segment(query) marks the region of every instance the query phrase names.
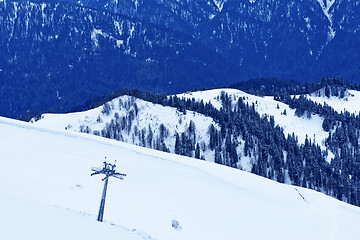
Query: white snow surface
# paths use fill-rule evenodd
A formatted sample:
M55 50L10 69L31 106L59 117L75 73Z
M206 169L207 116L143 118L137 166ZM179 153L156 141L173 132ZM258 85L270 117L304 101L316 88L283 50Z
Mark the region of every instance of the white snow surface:
M324 14L327 18L330 24L329 29L328 35L328 39L327 41L329 42L335 37L336 33L336 32L333 26L333 16L334 10L332 9L331 8L333 4L334 4L336 0L317 0L321 7Z
M330 106L335 110L340 113L346 111L350 113L359 114L360 112L360 92L355 90L347 90L344 98L335 97L333 96L329 98L325 97L322 93L319 97L315 94L313 94L307 95L308 98L313 101L323 105L325 103Z
M331 25L333 25L332 14L330 10L330 9L335 2L337 0L317 0L321 7L323 11L323 12L328 19Z
M223 7L223 6L227 0L213 0L214 3L217 7L220 13L222 11Z
M161 240L194 239L245 239L249 240L314 239L357 239L360 222L360 208L339 201L314 191L282 184L245 172L212 163L143 148L116 141L85 134L44 129L30 124L4 118L0 118L0 165L2 172L0 176L0 210L2 214L0 239L32 239L37 240L60 239L157 239ZM100 166L105 156L110 160L117 160L117 171L128 174L124 180L110 179L103 223L95 222L103 185L100 175L90 177L90 167ZM172 227L172 222L179 222L177 230Z

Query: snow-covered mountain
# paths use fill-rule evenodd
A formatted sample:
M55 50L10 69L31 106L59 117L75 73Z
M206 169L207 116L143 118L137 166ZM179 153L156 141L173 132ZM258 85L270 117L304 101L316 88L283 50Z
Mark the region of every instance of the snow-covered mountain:
M85 132L110 138L137 145L175 153L176 135L180 138L185 137L193 142L193 146L199 144L200 157L209 161L214 161L214 152L208 148L209 142L209 137L208 130L211 125L218 129L219 127L214 120L201 114L190 111L182 112L177 109L163 106L132 97L128 96L122 96L111 101L97 108L83 112L64 114L43 114L40 120L36 121L32 121L36 126L58 130L67 130L77 132Z
M294 96L282 102L271 96L259 97L235 89L216 89L207 91L191 92L167 97L154 95L142 98L148 101L128 96L121 96L97 108L84 112L65 114L44 114L36 122L34 118L31 123L44 128L89 133L145 147L196 158L244 170L280 182L314 189L355 205L359 205L358 192L358 183L357 150L359 134L356 116L338 114L330 106L339 101L340 97L327 97L328 93L321 97L323 89L307 96ZM346 90L343 94L349 103L356 104L358 91ZM326 109L307 99L317 95L318 100L327 102ZM162 104L155 104L147 101L157 102Z
M214 125L218 130L219 127L214 120L201 114L189 111L185 114L176 109L169 107L165 107L128 96L123 96L109 102L107 107L102 106L95 109L84 112L65 114L43 114L40 120L32 122L36 125L41 127L59 130L65 129L77 132L85 132L105 136L101 131L111 124L116 128L114 125L118 121L122 132L116 136L114 135L107 137L130 143L151 148L156 148L156 139L160 138L160 125L163 124L167 133L164 142L167 147L173 154L175 151L175 133L181 134L188 131L191 120L195 125L195 142L200 144L201 148L201 155L205 160L214 162L214 152L208 148L210 137L208 131L210 125ZM183 93L176 96L185 99L194 99L198 102L210 103L219 110L222 108L221 93L227 93L231 99L234 106L240 97L250 105L254 104L255 110L262 116L266 115L274 117L275 124L281 127L286 135L294 133L299 140L300 145L304 143L306 138L308 138L320 145L323 150L326 150L325 141L329 134L322 129L323 118L317 115L312 115L311 118L303 117L299 117L295 115L295 109L291 109L288 105L275 100L272 96L261 97L249 94L239 90L231 89L217 89L213 90ZM149 126L153 133L152 144L142 143L140 138L147 139ZM326 101L330 106L338 101L346 101L335 98L330 99L323 97L317 101ZM243 159L240 164L241 168L250 171L251 167L248 160ZM348 102L350 106L356 106L357 99L350 98ZM329 151L328 159L329 163L334 155ZM238 149L239 154L243 155L243 149ZM129 121L131 122L128 127L124 125ZM109 112L105 113L104 108L108 108ZM358 91L350 91L356 94ZM140 131L144 132L143 136Z
M0 176L0 209L4 214L0 221L1 228L0 239L80 239L118 238L125 239L255 239L356 239L358 234L357 228L360 223L360 209L311 190L282 184L235 169L207 162L144 148L94 136L62 130L51 130L0 117L0 161L2 172ZM110 179L103 223L95 222L103 185L100 176L90 176L91 167L102 165L105 156L110 161L117 160L117 171L128 174L124 181Z
M294 133L299 139L299 143L305 143L306 135L311 138L315 137L315 141L324 147L325 147L324 143L327 133L322 130L322 123L323 119L315 114L311 119L296 116L294 108L293 110L287 105L278 101L275 101L273 96L266 96L262 97L249 94L239 90L233 89L215 89L217 90L212 90L181 94L177 96L190 99L194 98L198 101L211 102L216 108L220 109L222 105L220 97L222 92L226 92L231 98L234 106L240 97L241 98L250 105L254 104L255 110L261 115L273 116L276 124L283 128L285 135Z
M280 79L292 79L300 81L316 81L326 76L339 77L353 81L359 81L359 47L360 42L359 25L360 8L359 0L294 0L290 1L272 0L241 1L235 0L80 0L24 1L20 0L0 1L0 89L3 96L0 100L0 114L4 116L17 117L25 114L27 110L34 114L46 111L58 112L69 111L91 99L106 96L117 88L138 89L149 91L162 91L168 94L177 93L196 88L211 88L225 86L247 79L274 77ZM22 102L30 103L25 106Z
M71 1L50 1L45 3L41 1L0 1L0 76L1 80L0 85L1 92L0 111L1 116L17 117L28 110L34 113L41 111L64 112L84 104L91 99L108 95L116 89L122 88L172 92L176 89L183 91L196 87L201 87L210 83L217 85L224 82L225 77L220 79L215 76L225 76L229 65L215 50L211 50L192 37L180 32L139 19L101 9L79 5ZM26 106L21 102L27 102ZM108 1L98 1L103 3Z

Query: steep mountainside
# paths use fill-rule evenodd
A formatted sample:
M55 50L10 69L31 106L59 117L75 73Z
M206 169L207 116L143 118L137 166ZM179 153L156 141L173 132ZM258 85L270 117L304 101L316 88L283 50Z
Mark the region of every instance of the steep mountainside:
M208 42L221 52L240 65L245 67L250 72L252 77L275 77L305 81L319 79L326 76L343 76L350 80L358 80L354 77L359 71L358 58L359 54L357 46L360 40L358 31L359 21L358 13L360 9L359 1L318 1L314 0L292 1L265 0L249 1L230 1L225 3L221 12L210 22L204 35L204 39L210 39Z
M225 86L238 81L261 77L272 77L302 81L315 81L327 76L341 77L351 80L358 81L360 74L359 48L360 40L360 1L330 0L303 0L299 1L261 0L213 0L172 0L168 1L160 0L82 0L75 2L68 0L57 1L53 0L45 2L40 0L26 1L0 1L1 20L0 31L0 89L2 96L0 114L15 117L22 115L28 110L34 113L41 111L68 111L92 98L106 95L118 88L138 88L143 90L176 93L195 88Z
M180 0L119 0L101 1L95 0L81 0L80 2L84 5L104 9L116 13L120 13L127 16L138 19L168 28L194 36L198 36L199 30L220 11L218 1L206 0L200 1L188 0L186 1Z
M219 76L223 76L229 67L219 54L203 46L192 38L181 33L151 24L138 21L125 16L67 3L41 3L1 1L0 6L0 84L1 100L0 115L16 117L28 110L34 113L40 111L69 111L76 106L81 105L92 98L107 95L115 89L123 87L155 90L164 92L203 86L209 83L216 85L220 85Z
M358 34L360 1L324 0L307 0L286 2L277 0L262 0L250 1L246 0L198 1L163 1L159 0L147 1L130 0L116 1L88 1L84 0L82 4L105 9L183 32L194 37L222 54L232 61L244 71L241 80L251 77L272 77L292 79L303 81L316 80L326 76L335 76L357 81L359 72L358 58L357 46L360 40Z

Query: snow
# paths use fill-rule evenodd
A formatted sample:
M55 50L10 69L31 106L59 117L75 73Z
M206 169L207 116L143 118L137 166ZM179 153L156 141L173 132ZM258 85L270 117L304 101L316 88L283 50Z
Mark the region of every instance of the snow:
M2 170L0 177L0 211L4 214L0 221L1 230L0 239L34 239L38 240L59 239L96 239L108 237L112 239L189 239L278 239L355 239L359 236L357 229L360 223L360 209L311 190L282 184L245 172L212 163L143 148L86 134L45 129L34 125L0 117L0 166ZM117 171L128 174L123 181L114 178L110 179L103 223L95 222L103 185L100 176L90 176L91 167L100 166L105 156L111 161L117 160ZM178 221L180 228L176 229L172 227L172 223Z
M94 28L91 34L91 39L93 42L96 48L99 47L99 44L97 36L100 35L104 36L104 34L101 29L96 29Z
M350 113L359 114L360 112L360 91L352 90L347 90L344 98L335 97L333 96L329 98L326 97L321 94L323 96L316 96L316 94L307 95L308 98L313 101L323 105L325 101L325 103L333 108L338 112L340 113L345 111L345 110Z
M120 236L124 239L142 239L128 229L106 223L101 224L93 220L88 214L76 212L59 207L50 206L33 201L25 200L19 197L15 197L0 193L0 202L7 205L1 207L1 211L3 217L0 221L1 226L0 239L28 239L30 240L45 239L61 240L66 239L99 239L105 236L115 239Z
M324 150L325 148L324 142L326 137L328 137L328 133L322 130L323 118L317 115L312 115L310 119L303 117L299 117L295 116L295 110L290 108L288 105L274 100L272 96L261 97L252 95L236 89L217 89L213 90L194 92L176 95L179 97L194 98L198 101L202 100L206 103L209 102L219 110L221 107L221 103L220 96L222 91L226 92L232 99L234 104L241 96L246 104L246 101L250 106L254 103L256 111L261 115L267 114L269 116L274 116L275 124L279 125L284 131L285 136L294 132L298 138L300 143L305 143L306 136L320 145ZM286 109L286 115L283 114Z
M114 25L120 37L121 36L123 35L123 26L121 25L120 24L118 21L114 21Z
M128 96L121 96L109 102L111 109L111 113L107 116L102 113L103 106L83 112L66 114L44 114L39 121L33 122L34 125L45 128L55 130L61 130L66 129L72 131L79 132L81 127L88 126L93 130L101 131L114 117L117 113L119 117L128 116L130 111L134 108L131 107L134 102L138 108L138 114L135 119L129 132L123 131L124 142L140 145L139 139L134 137L135 127L140 131L146 129L150 126L154 134L154 141L159 129L160 125L163 124L169 132L169 136L164 142L173 154L174 153L175 141L175 133L181 134L187 130L192 120L195 124L196 142L201 143L209 144L209 136L207 136L207 132L209 125L213 124L215 128L219 128L217 124L211 118L195 112L189 111L185 114L174 108L162 106ZM214 161L214 152L208 149L201 154L209 161ZM101 122L97 122L98 117L101 117Z
M240 97L250 105L254 104L256 111L261 115L274 116L275 124L283 128L285 136L294 134L298 137L299 143L304 143L306 138L318 144L322 150L326 150L325 141L329 134L322 129L323 118L317 115L311 115L311 118L303 117L296 117L294 109L290 109L288 105L274 100L272 96L259 97L234 89L214 89L214 90L191 92L176 95L180 98L192 99L193 98L197 101L209 102L219 110L221 106L220 94L224 91L232 98L234 104ZM135 101L139 108L139 115L136 120L136 126L140 129L146 128L150 125L153 130L157 130L162 122L170 132L170 138L164 143L169 147L171 152L174 152L175 139L174 135L175 131L179 133L184 132L190 121L195 121L196 129L197 142L204 142L208 144L207 128L211 124L218 128L217 124L211 119L200 114L190 111L185 115L172 108L162 106L137 99ZM118 100L129 101L130 97L125 96L114 100L109 104L114 106L110 117L107 118L101 115L101 107L81 113L61 114L45 114L40 121L34 123L35 125L46 128L61 130L68 126L68 130L79 131L81 125L87 125L93 130L101 130L113 117L116 111L121 117L129 113L118 108ZM348 90L344 99L334 98L318 97L313 94L308 96L311 100L321 103L325 102L339 112L345 108L351 113L359 113L360 92L352 90ZM241 168L250 172L252 166L251 159L242 157L240 161ZM201 153L207 161L214 161L214 151L207 150ZM125 142L131 143L139 145L139 143L133 140L133 129L124 139ZM328 150L327 162L331 162L334 157L334 154ZM97 116L102 116L104 123L96 123ZM242 152L240 145L239 152ZM239 142L244 141L239 138Z
M329 42L335 37L336 33L336 32L333 27L333 11L331 11L331 8L333 4L334 4L336 0L317 0L321 7L330 24L329 29L327 42Z
M304 143L306 138L319 145L322 150L326 150L325 141L329 134L322 129L323 118L317 115L311 115L310 119L306 117L297 117L295 114L295 110L290 108L288 105L274 100L272 96L261 97L252 95L236 89L227 89L219 89L187 93L176 95L181 98L194 98L198 101L202 100L206 103L209 102L219 110L221 107L221 102L220 98L221 92L226 92L232 99L234 104L241 97L245 103L254 104L256 111L261 115L273 116L276 125L278 125L283 129L285 136L295 134L298 138L299 143ZM248 170L251 165L249 159L241 159L241 165L244 170ZM333 152L328 151L327 161L330 163L334 156ZM286 116L284 113L286 110Z
M332 12L331 14L330 9L335 2L337 0L317 0L319 3L325 15L328 19L331 25L333 25L332 16Z
M46 19L45 8L48 6L44 3L41 4L42 17L43 21L42 26L44 27Z
M224 3L228 0L213 0L214 3L217 7L220 13L222 11Z
M116 40L116 45L119 49L124 43L123 40Z

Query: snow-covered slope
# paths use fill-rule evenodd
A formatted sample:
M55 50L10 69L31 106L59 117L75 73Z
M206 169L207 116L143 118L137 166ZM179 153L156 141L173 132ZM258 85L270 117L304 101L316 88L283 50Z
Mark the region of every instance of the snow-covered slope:
M0 239L9 240L18 240L22 239L37 240L42 240L51 239L55 240L74 239L99 239L103 237L107 237L113 239L139 240L144 239L141 235L145 236L143 233L134 231L109 223L101 224L95 221L93 216L84 212L79 212L58 206L48 205L40 202L28 200L21 197L14 197L5 192L0 193L1 212L3 217L0 221L1 228ZM7 182L2 182L2 184L10 184Z
M324 95L324 91L323 88L319 95L319 93L314 93L306 96L313 101L323 105L325 103L333 108L338 112L344 112L345 110L350 113L359 114L360 112L360 92L355 90L347 90L344 95L344 98L340 98L338 97L332 96L329 98Z
M213 161L214 157L214 153L205 147L209 144L209 137L207 133L208 128L211 124L218 128L217 124L210 118L198 113L189 111L185 114L174 108L160 106L162 105L152 103L128 96L121 96L111 101L105 105L88 111L68 114L44 114L39 121L32 121L35 125L50 129L64 129L77 132L85 132L105 136L101 131L111 124L115 126L118 130L122 129L118 134L110 133L108 137L129 143L146 147L160 149L156 146L160 140L160 135L164 135L161 138L170 152L174 153L176 136L176 133L180 134L188 131L192 120L194 124L195 142L202 146L200 151L202 158ZM162 134L160 129L161 125L164 126Z
M360 209L311 190L281 184L238 170L198 160L143 148L90 135L62 131L48 130L26 123L0 118L0 164L2 172L0 176L0 212L5 213L0 221L1 230L0 235L1 239L97 239L101 238L122 239L260 239L355 239L359 236L357 229L360 223ZM96 219L103 183L100 176L90 177L90 167L100 166L105 156L110 160L117 160L118 171L128 174L125 180L110 179L105 212L104 223L97 223Z
M40 120L32 123L38 126L53 129L65 129L75 131L92 132L96 130L98 135L107 135L101 134L101 130L114 119L116 123L115 115L121 116L129 116L131 111L135 112L134 107L134 103L137 105L136 116L128 131L122 131L121 136L111 136L111 138L146 147L160 149L155 142L159 135L159 127L163 123L168 132L167 137L164 142L171 152L175 153L175 133L182 133L187 131L192 120L195 124L196 134L196 143L200 143L200 154L202 158L208 161L214 161L214 152L207 148L209 141L208 129L211 124L218 128L217 124L210 118L198 113L188 111L187 115L171 107L165 107L131 97L124 96L113 100L109 104L110 114L104 114L104 107L99 107L95 109L80 113L62 114L44 114ZM261 97L249 94L239 90L231 89L217 89L205 91L191 92L177 95L180 98L201 100L205 103L209 102L219 110L222 104L220 96L222 92L228 93L234 104L240 98L250 105L254 104L256 111L261 115L274 116L275 124L283 128L285 136L294 133L298 138L300 144L304 143L306 138L319 145L322 150L326 150L325 141L329 134L322 129L323 118L317 115L311 115L311 118L303 117L299 117L295 115L295 109L291 109L288 105L274 100L272 96ZM250 160L244 155L240 161L241 168L251 172ZM141 139L146 139L149 131L149 125L153 133L153 144L141 143ZM328 150L328 163L334 157L333 153ZM139 134L143 130L144 135ZM88 125L89 129L85 130Z
M222 92L227 93L232 99L234 104L240 98L250 105L254 104L255 110L261 115L267 114L266 115L274 117L275 124L283 128L285 135L292 134L294 133L298 138L300 144L304 143L306 138L311 139L311 141L319 145L322 150L326 150L325 141L329 134L322 129L323 118L317 115L311 115L311 118L304 117L299 117L295 115L295 109L291 109L287 104L274 100L273 96L266 96L262 97L249 94L239 90L233 89L216 89L212 90L179 94L178 97L193 98L198 101L203 100L205 103L208 102L219 109L221 108L221 101L220 97ZM328 151L327 161L329 162L333 159L334 155L331 151Z
M225 92L232 98L234 103L241 97L246 102L250 105L254 103L256 111L261 115L266 114L269 116L274 116L275 123L284 129L284 133L292 135L293 131L297 137L298 135L299 143L304 143L307 136L317 143L324 148L324 141L328 134L322 128L323 119L316 115L312 115L310 119L303 117L297 117L295 114L295 110L290 108L288 105L274 100L272 96L261 97L249 94L239 90L233 89L217 89L211 90L181 94L177 97L194 98L199 101L202 100L205 102L211 102L211 104L219 109L221 108L221 102L220 98L221 92Z
M66 128L76 131L80 131L81 125L86 126L90 126L91 130L101 130L106 123L110 121L116 112L120 113L120 116L129 113L129 111L124 111L124 107L119 108L117 104L119 100L125 102L133 99L139 107L139 115L136 120L139 129L146 128L150 125L153 130L157 130L162 122L168 128L173 136L174 131L181 132L185 131L189 124L190 120L194 121L196 126L196 134L200 137L199 141L205 141L206 137L206 132L210 124L216 125L211 119L200 114L192 112L186 115L170 107L165 107L129 97L125 96L114 100L110 103L114 111L100 123L97 120L98 116L103 116L101 107L85 112L66 114L44 114L40 120L32 122L38 126L54 129L62 129ZM246 103L253 104L260 115L274 116L275 123L284 129L284 133L292 135L293 131L298 138L300 143L304 143L306 136L310 139L314 140L323 148L325 148L324 141L328 134L322 128L323 118L317 115L312 115L310 119L305 117L296 117L294 109L283 103L274 100L272 96L261 97L249 94L239 90L231 89L217 89L205 91L192 92L176 95L180 98L194 98L198 101L203 100L205 104L209 102L219 110L221 106L220 92L225 92L232 98L234 103L241 97ZM356 109L357 105L353 104L358 100L355 99L348 104L349 109ZM130 133L130 137L126 137L124 140L130 143L136 143ZM174 139L168 143L173 150ZM326 101L331 106L335 105L335 101ZM318 100L323 102L325 98ZM360 101L360 93L354 96L359 96Z

